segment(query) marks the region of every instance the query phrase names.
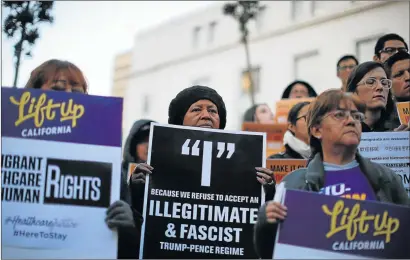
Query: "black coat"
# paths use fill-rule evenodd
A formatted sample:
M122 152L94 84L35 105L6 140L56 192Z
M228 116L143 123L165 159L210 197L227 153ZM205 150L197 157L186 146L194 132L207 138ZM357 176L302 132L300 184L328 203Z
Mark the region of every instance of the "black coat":
M140 133L140 129L144 126L149 124L154 121L148 120L137 120L131 129L124 146L122 168L122 180L121 194L123 200L130 204L134 215L134 220L136 227L125 231L119 232L118 243L118 259L139 259L139 251L141 231L142 221L143 223L142 209L144 197L143 198L144 190L144 185L141 187L134 187L127 184L128 176L128 167L129 163L137 163L141 162L136 154L136 139Z
M269 155L268 159L304 159L300 154L293 150L290 146L286 144L285 147L285 152L278 153L270 156Z

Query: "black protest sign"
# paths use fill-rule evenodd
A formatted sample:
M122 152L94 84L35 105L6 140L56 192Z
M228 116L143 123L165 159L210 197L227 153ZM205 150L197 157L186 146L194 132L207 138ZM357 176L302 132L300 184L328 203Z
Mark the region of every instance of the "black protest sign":
M144 221L141 239L140 258L257 258L253 245L253 227L257 217L257 212L264 199L261 185L257 182L255 167L264 166L265 142L264 133L232 132L166 125L153 124L151 129L150 142L149 163L154 169L152 175L148 176L145 190L144 213Z

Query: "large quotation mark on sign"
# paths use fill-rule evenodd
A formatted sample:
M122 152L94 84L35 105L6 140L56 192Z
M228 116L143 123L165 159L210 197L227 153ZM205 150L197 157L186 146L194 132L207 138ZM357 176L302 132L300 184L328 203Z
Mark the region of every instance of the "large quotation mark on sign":
M213 146L212 142L208 141L203 141L203 152L202 156L203 158L202 163L201 186L205 186L210 187L211 174L212 154ZM190 147L191 139L187 139L182 146L181 155L199 156L199 145L201 141L197 139ZM221 158L223 154L227 151L226 159L230 159L235 151L235 144L231 143L217 142L217 148L218 152L216 157Z

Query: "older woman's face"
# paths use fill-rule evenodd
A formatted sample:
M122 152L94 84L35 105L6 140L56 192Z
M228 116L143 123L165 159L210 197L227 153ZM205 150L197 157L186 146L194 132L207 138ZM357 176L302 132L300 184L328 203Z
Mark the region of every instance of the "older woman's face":
M219 129L220 125L220 120L217 107L214 103L208 100L199 100L190 106L184 117L183 124L185 126L190 126L208 128Z
M338 109L332 111L324 115L321 122L319 127L313 129L312 134L319 139L321 139L322 144L326 143L327 144L333 146L358 146L360 142L361 134L362 130L361 125L361 120L363 120L364 116L350 100L346 102L341 102Z
M266 104L261 104L263 105L259 105L256 110L255 115L256 122L263 124L273 124L274 122L273 118L274 118L273 114L270 109Z
M85 89L84 88L80 83L73 80L65 73L60 73L54 80L50 80L43 84L41 87L42 90L50 90L61 91L70 92L81 93L85 93Z
M371 110L378 109L382 109L386 107L389 90L388 86L382 87L390 80L387 80L387 76L385 72L382 68L378 67L368 72L362 79L358 84L356 89L356 93L361 100L365 103L367 108Z
M295 84L292 88L289 95L289 99L302 98L308 98L309 96L309 91L307 87L305 85L301 84L297 83L299 84Z

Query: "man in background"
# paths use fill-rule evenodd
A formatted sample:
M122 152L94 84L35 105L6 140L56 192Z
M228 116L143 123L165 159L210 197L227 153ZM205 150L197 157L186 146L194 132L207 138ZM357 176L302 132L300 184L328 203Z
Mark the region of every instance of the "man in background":
M341 80L342 84L341 90L346 91L347 81L352 71L359 63L357 59L357 58L352 55L345 55L339 59L337 63L337 77Z
M392 81L392 88L391 90L393 98L396 102L405 102L410 101L410 54L406 52L398 52L386 60L385 65L386 68Z
M408 46L407 44L402 37L396 34L392 33L391 34L387 34L379 38L375 46L375 48L373 60L376 62L383 63L390 57L394 54L401 51L406 52L408 52Z

